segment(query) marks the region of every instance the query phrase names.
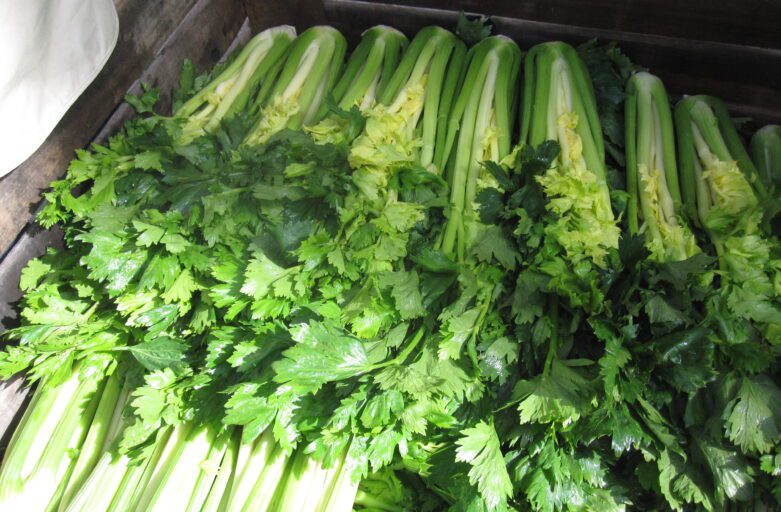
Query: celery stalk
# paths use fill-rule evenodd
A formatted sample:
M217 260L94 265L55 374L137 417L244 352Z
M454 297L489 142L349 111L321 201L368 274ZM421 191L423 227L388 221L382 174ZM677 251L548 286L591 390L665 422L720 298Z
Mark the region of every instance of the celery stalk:
M251 510L261 512L269 510L277 488L278 488L285 474L285 468L290 458L281 447L277 445L270 453L262 472L258 476L257 480L246 500L243 507L235 510Z
M132 459L122 455L119 460L126 459L127 468L119 485L113 495L108 510L118 512L128 510L135 504L144 491L161 458L166 454L169 441L174 436L174 429L167 427L158 432L150 454L141 460Z
M322 493L326 490L329 474L328 470L318 461L299 449L289 462L282 486L278 488L271 509L278 512L316 511Z
M337 107L346 112L356 106L362 113L374 107L379 96L390 79L398 64L402 53L407 46L408 41L404 35L395 29L384 26L375 26L364 32L360 43L350 57L346 67L339 80L333 88L332 95ZM347 141L348 121L332 113L316 124L304 127L318 142L338 143Z
M534 147L548 140L556 141L561 149L553 166L540 176L536 177L549 201L547 207L561 219L548 229L550 234L565 251L572 266L576 267L582 260L589 260L599 267L605 267L607 252L618 247L620 231L612 211L604 155L604 147L593 88L584 65L574 48L562 42L551 42L534 46L525 57L521 125L521 143Z
M351 56L342 76L334 88L333 95L339 107L346 110L357 104L361 110L365 110L373 105L376 99L380 95L396 68L403 52L408 44L407 38L399 31L390 27L379 25L364 31L361 42Z
M521 56L519 47L507 37L495 36L485 39L470 49L467 59L467 71L460 94L453 108L445 149L445 159L456 141L454 158L448 172L451 193L449 215L442 242L442 250L447 253L455 252L462 261L466 250L468 227L478 221L473 205L480 182L493 182L492 178L482 168L482 162L489 160L498 162L510 152L511 145L512 123L517 95L517 82Z
M221 512L227 510L229 495L229 490L233 483L240 441L240 432L236 431L230 439L225 451L218 470L217 475L210 489L202 507L200 512Z
M607 195L604 147L593 89L585 67L573 47L561 42L551 42L534 46L525 58L524 108L521 129L521 140L534 147L546 140L557 140L562 146L562 158L571 158L567 150L572 143L572 137L563 137L559 125L563 115L575 117L572 129L577 137L577 143L582 146L582 152L578 157L583 159L585 166L605 184L604 190Z
M465 46L450 31L433 26L422 29L412 41L387 85L378 98L380 106L368 115L399 131L402 136L399 143L412 158L427 167L433 164L436 142L442 135L442 115L446 118L451 97L443 95L446 86L454 88L454 81L459 76L466 51ZM387 126L383 133L391 132L391 127ZM435 166L437 172L442 169Z
M124 406L124 397L126 393L122 386L118 372L114 372L107 380L100 395L99 403L89 430L85 439L80 449L78 458L68 479L62 483L67 484L64 488L61 500L67 503L76 490L82 486L102 454L109 439L116 410Z
M161 457L155 467L138 500L134 502L134 507L141 510L157 510L158 500L164 507L171 505L166 500L176 494L169 491L172 486L177 487L182 484L185 488L197 477L200 462L205 459L211 446L212 441L208 427L196 426L187 422L175 426L171 437L168 441Z
M704 96L691 96L680 101L676 107L675 116L679 147L679 165L682 176L684 204L691 219L704 228L715 248L719 261L719 286L725 305L735 317L751 323L773 344L781 343L781 306L778 302L779 263L774 254L774 240L764 232L765 198L767 191L742 144L723 104L715 98Z
M198 464L199 469L195 483L192 489L190 501L186 510L193 512L199 512L204 508L212 489L218 478L222 462L227 452L230 445L233 429L229 429L218 434L213 441L205 459ZM184 490L180 495L187 494Z
M348 457L348 451L345 451L339 465L337 477L332 486L327 500L321 510L324 512L352 512L360 481L353 476L354 466Z
M233 511L245 510L253 490L261 481L266 467L275 460L278 447L274 439L272 429L266 429L259 438L250 443L241 443L238 454L234 477L229 492L226 510Z
M252 94L256 93L262 83L272 83L278 70L278 62L282 61L285 53L295 37L295 28L288 26L281 26L268 29L254 36L228 66L205 87L177 109L175 115L186 119L180 142L185 143L205 132L212 132L218 127L221 121L243 110L247 105Z
M100 400L100 393L107 380L102 376L111 361L108 359L76 367L62 383L40 382L34 396L12 438L0 469L0 508L27 510L55 509L65 488L65 484L76 463L76 458L73 454L78 452L88 432Z
M330 93L338 77L346 50L346 40L336 29L326 26L317 26L304 31L291 45L283 67L275 83L268 101L257 97L256 101L262 108L258 120L245 139L245 144L260 144L266 141L275 133L285 128L298 129L305 125L314 124L324 116L326 111L325 102L326 95Z
M716 98L701 95L686 97L677 104L675 110L675 122L678 135L679 162L683 203L691 221L704 227L710 210L720 203L736 213L749 206L745 201L754 202L765 197L766 189L746 151L723 103ZM727 190L720 186L714 188L715 183L708 176L715 177L714 171L721 167L731 178L732 190ZM727 172L726 167L733 167L742 173L743 179L731 172ZM725 204L724 194L731 195L734 200L730 205Z
M167 428L159 432L153 445L150 449L147 457L135 460L127 455L116 453L115 447L119 438L114 439L110 448L103 453L100 459L84 483L74 494L69 503L60 503L60 511L77 512L87 510L125 511L131 509L132 503L142 491L157 462L164 452L167 442L171 435L172 429Z
M767 187L774 186L777 188L781 183L781 125L767 125L757 131L751 139L749 149L754 163L762 179Z
M626 146L628 206L628 223L631 234L645 233L647 247L656 261L679 261L689 258L699 251L694 235L679 215L682 207L679 189L672 116L667 95L662 82L655 76L642 71L632 76L627 85L626 114Z

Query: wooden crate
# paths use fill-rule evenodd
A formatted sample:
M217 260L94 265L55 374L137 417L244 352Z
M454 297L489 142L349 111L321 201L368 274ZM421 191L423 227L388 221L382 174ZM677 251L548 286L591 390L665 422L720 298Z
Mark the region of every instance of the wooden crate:
M142 82L162 89L164 109L170 100L167 95L176 82L182 60L189 57L199 69L205 69L261 29L284 23L302 29L317 24L330 24L341 29L353 44L367 27L381 23L395 26L410 35L423 26L437 24L453 28L459 11L491 15L496 32L515 38L523 50L542 41L558 39L577 44L592 38L616 41L631 58L661 76L672 95L706 93L723 97L735 115L750 115L760 122L781 122L781 63L781 2L770 0L685 0L460 0L398 0L394 2L358 0L115 0L120 20L120 34L116 49L98 78L68 112L40 149L17 169L0 181L0 330L15 324L14 304L21 294L18 288L19 273L28 260L43 253L46 247L61 244L61 232L40 230L31 222L40 205L40 195L50 182L64 174L75 149L106 140L133 114L122 96L139 91ZM27 392L19 378L0 385L0 432L5 432L3 447Z

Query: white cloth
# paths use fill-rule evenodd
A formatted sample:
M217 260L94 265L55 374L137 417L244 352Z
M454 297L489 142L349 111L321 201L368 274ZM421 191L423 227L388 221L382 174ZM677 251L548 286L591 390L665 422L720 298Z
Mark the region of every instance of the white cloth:
M98 74L108 59L117 41L119 24L113 0L0 0L0 176L7 174L29 157L44 141L68 109Z

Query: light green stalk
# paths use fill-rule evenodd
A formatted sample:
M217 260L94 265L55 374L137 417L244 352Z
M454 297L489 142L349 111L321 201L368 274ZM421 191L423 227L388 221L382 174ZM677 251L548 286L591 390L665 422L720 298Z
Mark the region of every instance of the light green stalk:
M349 451L346 451L341 461L336 479L333 484L327 500L323 508L323 512L352 512L354 504L358 490L360 480L354 476L354 465L349 457L347 456Z
M148 456L137 459L133 459L127 455L117 453L116 446L119 440L119 435L114 439L110 448L105 451L84 483L74 494L69 502L60 504L60 511L77 512L89 510L114 511L130 511L134 502L138 500L160 459L164 454L173 430L172 428L166 428L157 433L154 443L149 449ZM127 425L123 420L122 425Z
M586 258L601 267L605 266L607 251L617 248L620 232L611 208L604 154L604 145L593 88L588 72L574 48L562 42L551 42L534 46L525 57L520 143L535 147L548 139L560 144L561 151L553 167L537 178L548 200L548 207L560 220L546 229L547 233L561 245L573 267Z
M122 385L122 380L118 372L114 372L108 379L100 395L100 400L88 433L81 447L77 461L67 481L62 494L61 503L68 503L77 490L82 486L95 466L115 434L115 430L128 396L128 389Z
M393 75L408 44L406 36L396 29L382 25L378 25L367 30L363 34L361 41L351 56L343 74L333 90L333 98L341 109L347 110L356 105L363 111L372 107Z
M232 437L226 449L218 470L215 480L202 507L201 512L222 512L226 510L230 493L228 493L234 480L236 464L240 445L240 432L236 431Z
M295 28L288 26L281 26L268 29L254 36L228 66L205 87L177 109L175 115L186 119L180 142L185 143L206 132L213 132L219 125L221 121L245 109L253 95L263 101L268 94L281 65L285 54L295 37Z
M568 116L568 120L582 147L582 156L586 167L602 181L606 181L606 170L604 160L604 146L593 87L587 69L573 47L561 42L548 42L533 47L526 56L524 62L524 83L520 141L535 147L546 140L555 140L562 144L562 158L574 158L567 149L575 142L572 137L563 137L561 116Z
M755 164L759 174L767 187L775 186L777 190L781 183L781 125L767 125L757 131L751 139L749 147L753 162Z
M726 305L735 316L752 322L764 335L767 340L775 344L781 343L781 273L781 261L777 259L777 241L763 232L763 201L766 190L746 152L723 104L715 98L704 96L692 96L681 100L676 107L675 115L684 203L689 216L706 230L719 258L720 274L720 286Z
M378 105L368 111L365 132L354 141L350 155L350 163L353 168L366 168L368 173L382 174L384 170L398 162L416 162L438 173L442 168L436 164L435 150L440 140L444 140L446 123L466 52L465 46L450 32L439 27L428 27L421 30L410 44L391 78L378 97Z
M326 468L318 461L300 448L293 456L288 465L282 484L277 490L271 509L278 512L296 512L300 511L325 512L331 510L325 508L328 504L331 493L337 481L342 464L344 454L335 462L333 468ZM343 504L338 508L343 509Z
M206 428L198 427L188 422L176 425L173 429L171 436L166 443L160 458L154 466L141 494L139 494L134 502L134 508L138 510L147 510L154 507L157 494L159 489L165 488L168 484L171 471L177 471L180 459L186 459L189 463L197 465L206 455L210 446Z
M626 122L626 146L628 206L628 225L631 234L645 233L647 247L656 261L678 261L686 259L699 252L695 237L684 221L678 217L682 207L678 182L672 114L664 86L659 78L646 72L641 72L632 76L627 85L627 96L625 108Z
M678 139L679 163L683 203L691 222L706 227L711 210L716 206L723 207L736 214L752 206L766 195L766 189L745 149L725 107L718 98L700 95L686 97L675 106L675 117Z
M347 66L332 91L332 97L337 107L346 111L356 106L361 112L367 112L372 108L396 69L402 54L408 44L407 38L396 29L380 25L371 28L364 32L361 41L349 58ZM338 143L346 141L348 121L332 113L314 125L304 127L318 142Z
M243 507L231 509L236 511L250 510L262 512L273 510L271 507L275 493L283 480L286 467L289 461L289 456L282 447L276 444L269 452L264 466L262 472L257 475L257 479L245 501Z
M158 463L158 467L146 487L143 494L135 505L138 510L163 512L176 509L191 512L200 511L215 479L229 440L231 432L219 432L208 426L198 426L186 424L175 428L182 429L187 433L180 436L174 434L175 444L170 451L170 455L161 459Z
M316 26L305 31L292 44L281 72L275 83L268 100L260 96L256 98L255 105L261 106L260 117L245 139L246 144L262 144L274 134L285 128L299 129L306 125L314 124L326 114L325 100L336 82L343 64L347 44L341 33L332 27L324 26Z
M66 483L76 464L76 457L89 430L100 401L101 392L106 383L105 373L114 365L109 357L89 363L84 363L74 368L64 381L57 383L43 381L39 383L31 401L11 439L0 470L0 510L44 510L56 507L65 488Z
M137 510L134 506L143 494L149 482L160 466L160 461L166 459L170 453L171 447L176 445L181 432L171 427L165 427L157 433L153 444L147 455L140 458L129 458L123 455L119 459L126 460L127 467L119 486L113 496L108 510L117 512L129 510Z
M275 442L272 429L267 429L259 438L249 443L242 442L237 457L233 480L227 494L227 505L225 510L239 512L245 510L255 510L260 511L267 510L277 485L282 477L287 457L281 447Z
M485 39L473 47L467 55L467 71L457 100L450 115L449 128L442 156L443 160L447 161L455 143L455 156L448 167L451 194L449 216L443 237L442 250L447 253L455 253L463 261L469 234L469 227L477 222L477 215L473 204L479 187L487 185L495 185L494 180L483 168L482 163L487 160L498 162L510 153L513 121L517 107L518 79L521 57L520 49L513 41L503 36L493 36Z

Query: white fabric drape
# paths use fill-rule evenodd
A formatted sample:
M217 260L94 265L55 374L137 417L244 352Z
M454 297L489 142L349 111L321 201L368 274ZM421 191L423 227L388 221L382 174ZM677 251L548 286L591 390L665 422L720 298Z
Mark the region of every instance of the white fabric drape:
M44 141L67 110L98 74L108 59L117 41L119 26L117 14L113 0L0 0L0 176L7 174L29 157Z

